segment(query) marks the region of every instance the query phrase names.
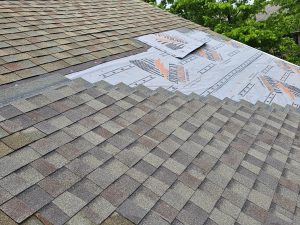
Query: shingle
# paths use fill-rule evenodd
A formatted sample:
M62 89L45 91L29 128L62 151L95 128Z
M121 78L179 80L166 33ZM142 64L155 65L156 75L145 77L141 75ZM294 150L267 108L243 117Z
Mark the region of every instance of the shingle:
M0 142L0 157L2 157L8 154L14 150L12 149L6 145L2 142Z
M235 220L231 217L225 214L219 210L215 208L212 212L210 216L210 220L211 219L217 223L218 224L230 225L235 223Z
M56 152L57 151L52 151L52 152L44 156L44 159L49 163L56 167L57 168L55 169L60 168L67 164L68 160L61 155Z
M251 224L256 225L260 225L262 224L258 221L249 216L245 215L247 214L241 213L237 221L239 223L242 225L246 225L250 224L253 225Z
M13 134L2 139L3 142L10 147L14 149L18 149L31 143L34 141L39 139L45 136L44 133L40 132L40 131L33 127L29 127L31 128L28 128L19 132Z
M9 120L7 120L3 122L0 124L2 128L3 128L10 133L13 133L26 128L34 124L34 121L29 117L25 115L21 115L16 117L15 117Z
M32 67L34 68L21 69L23 70L16 71L16 74L22 78L26 78L35 76L40 75L47 73L48 72L41 67Z
M12 199L1 206L0 209L2 210L10 217L15 221L18 223L20 223L21 222L34 213L34 210L32 209L22 201L16 198L14 198Z
M150 151L155 148L158 144L158 142L152 139L145 136L143 136L139 138L136 135L136 138L138 138L137 141L139 144L143 145L144 148L148 151Z
M173 133L174 135L185 141L190 137L191 133L187 131L182 128L181 129L180 127L176 129Z
M6 119L9 119L18 115L22 114L22 111L21 111L15 107L11 105L6 105L8 106L5 106L1 108L0 109L0 116Z
M171 171L179 175L183 172L186 167L180 163L179 163L176 161L170 158L171 159L169 159L163 164L164 166L165 167Z
M65 213L54 204L52 203L50 203L39 211L39 212L43 218L44 218L51 223L54 224L60 225L65 224L65 223L69 218Z
M68 67L70 64L67 63L61 60L54 62L52 62L41 65L42 68L48 72L50 72L61 69Z
M155 212L150 212L143 220L141 223L141 224L146 225L150 225L154 223L158 225L168 225L169 223L163 219L160 215Z
M82 137L80 137L58 148L57 151L59 153L64 157L69 160L76 158L94 147L95 145L91 143L84 138Z
M22 100L18 100L12 103L12 105L23 112L26 112L31 111L37 108L37 106L31 103L25 99L20 99Z
M3 179L1 179L0 184L0 186L6 190L7 191L14 196L25 190L29 186L27 182L23 179L14 173L13 173L8 176L7 176Z
M189 187L195 190L196 190L203 180L205 176L201 173L201 177L194 176L193 172L191 175L191 173L187 171L183 173L182 173L178 179L179 180L184 183ZM195 170L190 171L192 172Z
M191 202L188 202L182 210L177 216L178 220L179 220L185 224L204 224L208 216L208 214L203 210Z
M177 175L171 171L166 168L162 166L160 166L155 172L152 176L157 179L161 181L162 182L163 182L169 186L177 179ZM155 168L154 166L153 168Z
M115 146L116 147L121 150L123 149L131 143L132 142L128 140L124 137L118 134L116 135L115 135L112 137L108 139L108 142Z
M145 215L146 215L147 211L133 202L132 200L128 199L117 209L117 212L124 216L136 224L137 223L139 223Z
M141 120L139 120L135 122L128 127L128 129L132 130L135 133L139 135L143 135L144 134L149 130L151 129L151 126L147 124Z
M13 220L3 212L1 210L0 213L0 222L1 224L12 225L16 225L18 224L13 221L15 220Z
M194 204L198 206L208 213L210 213L213 209L218 199L217 196L213 196L201 190L197 190L192 197L191 200Z
M156 155L151 153L150 153L144 157L144 160L150 164L156 167L157 169L164 161L165 160Z
M103 189L107 187L120 177L123 174L128 170L128 167L119 161L115 159L113 159L106 164L101 167L100 167L87 176L87 178L88 178L97 184Z
M21 193L18 197L20 199L30 207L34 210L36 210L36 211L40 209L47 204L53 199L49 194L36 185L34 185L25 191Z
M136 205L146 210L146 211L150 211L150 210L155 204L158 201L159 197L153 192L149 189L143 186L141 186L134 194L131 198Z
M53 203L57 206L66 214L70 217L71 217L79 211L86 203L82 200L74 195L67 191L63 193L54 200Z
M218 160L214 157L204 152L201 152L196 158L193 163L199 167L202 170L203 174L207 174L210 171L217 161Z
M69 170L65 168L63 168L59 170L47 177L43 180L38 183L41 188L42 188L54 197L56 197L60 194L62 193L76 183L79 179L79 177L77 176Z
M22 60L24 61L20 61L8 63L4 65L5 67L11 71L21 70L24 69L29 68L35 66L30 60Z
M151 176L144 182L144 186L146 187L159 196L162 196L166 191L169 187L168 185L167 185L163 182Z
M115 207L102 197L98 197L92 201L89 205L82 210L83 216L84 214L86 218L87 216L93 223L98 224L99 224L105 220L115 209Z
M178 193L172 189L169 189L162 197L161 199L173 207L178 210L181 210L186 203L188 199L186 199Z
M295 209L296 203L296 201L294 200L289 199L277 193L276 192L273 198L273 202L283 208L293 213Z
M105 138L104 138L96 133L92 131L88 132L86 134L82 135L83 138L89 142L94 145L97 145L103 142L104 140L105 142Z
M176 151L180 146L180 145L173 141L169 138L166 139L158 145L159 148L164 151L168 154L170 155Z
M131 167L135 164L141 159L148 153L145 147L141 145L137 144L133 144L116 155L115 157L123 163L129 167Z
M80 177L84 177L85 176L91 172L95 169L93 166L86 163L82 160L78 158L77 158L73 160L73 161L66 165L67 168L75 174Z
M102 190L101 188L94 183L89 180L85 178L79 182L69 189L69 192L81 199L85 202L88 203L98 195L99 195Z
M43 158L40 158L31 163L31 166L34 168L40 173L44 176L46 177L47 176L56 170L56 167Z
M233 218L237 219L239 215L239 214L241 211L241 209L233 204L229 201L223 198L223 199L220 200L220 202L218 202L218 208L224 213L232 217Z
M161 200L155 205L154 210L155 212L159 214L159 215L170 223L173 221L178 213L178 210L177 210L163 201Z
M28 112L27 115L31 118L37 122L40 122L49 118L57 115L59 113L48 106L44 106L44 107Z
M268 211L256 205L251 202L246 202L243 210L245 214L249 216L262 223L264 223L266 220L268 215Z
M137 189L140 184L128 176L127 175L123 175L113 184L106 189L101 195L113 205L116 207L117 207L127 198Z
M103 225L119 224L126 225L133 225L133 223L124 217L115 212L115 213L112 214L108 219L103 222Z

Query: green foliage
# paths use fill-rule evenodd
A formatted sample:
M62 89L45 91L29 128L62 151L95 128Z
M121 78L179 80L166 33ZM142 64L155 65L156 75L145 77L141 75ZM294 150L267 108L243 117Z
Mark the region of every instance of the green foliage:
M266 0L255 0L253 4L247 4L249 0L219 0L221 1L213 0L177 0L171 7L170 11L194 22L211 28L213 30L217 26L223 30L229 30L239 25L248 19L254 19L256 14L263 11L266 4Z
M209 28L217 32L225 35L236 40L274 55L296 64L300 64L300 48L290 37L290 33L296 31L300 31L300 0L162 0L158 7L165 8L169 3L169 11L182 17ZM273 13L265 21L257 21L256 17L258 13L264 12L267 5L275 5L280 6L279 10Z
M163 9L166 9L168 5L174 4L173 3L177 0L162 0L158 1L154 0L142 0L144 1L157 6Z
M156 0L142 0L153 5L156 5Z

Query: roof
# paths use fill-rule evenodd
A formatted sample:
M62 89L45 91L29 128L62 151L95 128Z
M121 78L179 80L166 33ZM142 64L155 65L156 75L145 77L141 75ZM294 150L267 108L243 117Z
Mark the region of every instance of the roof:
M3 1L0 6L2 31L0 46L2 69L0 92L0 224L11 225L100 225L192 225L196 224L215 225L299 225L299 202L300 180L299 168L300 142L300 110L290 106L268 105L261 102L254 104L241 100L236 102L228 98L221 100L210 95L203 97L194 93L186 95L178 91L173 92L160 88L153 90L141 85L131 87L123 83L113 85L104 81L91 83L81 78L70 80L63 75L90 67L112 59L126 56L147 49L146 45L132 38L144 34L173 29L179 27L204 29L197 25L136 0L95 1L82 0L78 1Z
M57 71L94 60L100 60L121 53L126 53L144 47L141 43L137 42L131 38L147 34L182 27L201 28L200 26L151 6L139 0L125 0L121 1L117 0L109 1L79 0L75 0L71 2L65 1L1 1L0 12L1 17L0 22L0 58L0 85L24 79L31 77L55 72L64 75L71 72L70 70ZM81 70L86 67L81 66L72 70ZM96 64L92 64L87 66L89 67Z
M289 224L298 220L297 216L299 192L299 185L300 115L293 108L270 106L260 103L253 105L243 101L236 103L229 99L221 100L214 98L170 92L163 89L151 90L143 86L131 88L122 83L113 86L103 81L91 84L81 79L77 79L52 86L43 91L37 91L26 98L16 100L0 108L1 153L0 164L0 220L21 223L27 219L34 220L38 218L46 224L100 224L113 213L114 217L135 224L232 224Z

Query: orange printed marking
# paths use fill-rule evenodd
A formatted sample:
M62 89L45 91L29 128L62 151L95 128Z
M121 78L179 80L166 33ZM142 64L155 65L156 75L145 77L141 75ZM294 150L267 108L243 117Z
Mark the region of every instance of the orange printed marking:
M269 92L273 92L274 90L271 84L264 78L262 78L262 81L269 91Z
M217 61L222 59L220 54L216 51L211 51L200 49L198 50L197 50L199 55L202 57L206 58L207 59ZM209 55L210 53L210 57Z
M169 75L169 71L163 64L160 59L156 59L154 60L155 62L155 66L158 70L159 68L160 73L164 76L165 79L168 79Z
M279 88L285 93L293 100L295 100L296 97L294 93L293 92L292 93L290 89L283 84L279 82L278 81L277 87Z
M184 82L185 82L185 74L184 67L181 65L180 64L177 68L178 80Z
M278 66L282 69L286 71L288 70L292 70L295 73L299 75L300 75L300 67L297 66L292 64L286 63L280 60L276 60L275 62L277 65Z
M203 57L207 58L206 52L202 49L199 49L198 52L199 55Z
M212 54L213 58L216 60L221 60L220 54L218 54L215 50Z
M298 67L294 65L289 65L290 69L297 74L300 75L300 67Z
M227 43L236 48L241 48L244 46L240 43L232 40L228 41L227 42Z

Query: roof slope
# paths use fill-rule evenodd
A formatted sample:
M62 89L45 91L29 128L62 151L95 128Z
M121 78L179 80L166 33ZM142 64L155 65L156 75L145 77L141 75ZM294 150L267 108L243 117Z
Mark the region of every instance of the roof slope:
M153 91L141 86L133 89L123 84L112 86L102 81L94 85L79 79L58 84L43 91L38 91L29 97L16 100L0 108L0 220L7 224L19 223L35 215L47 224L99 224L115 211L135 224L216 224L220 225L229 224L251 225L256 224L299 224L299 196L300 114L291 109L261 104L252 105L246 102L237 103L227 99L221 101L212 97L204 98L192 94L188 96L159 89Z
M143 35L182 27L201 28L200 26L151 6L139 0L75 0L71 1L1 1L0 12L0 85L35 76L45 74L72 66L103 58L121 53L127 53L140 48L144 45L130 38ZM58 72L64 75L68 73L74 72L75 67L73 71L67 70ZM75 70L81 70L87 67L80 67ZM89 66L96 65L91 63Z

